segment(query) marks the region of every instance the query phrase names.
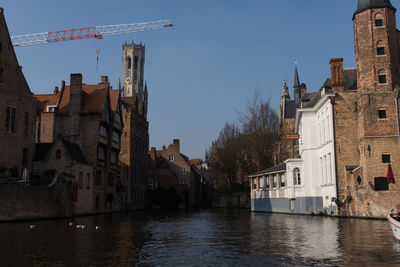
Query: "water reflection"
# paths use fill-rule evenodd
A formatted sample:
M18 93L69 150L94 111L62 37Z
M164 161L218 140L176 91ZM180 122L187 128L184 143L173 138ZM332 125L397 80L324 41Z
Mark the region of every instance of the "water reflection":
M29 229L31 222L0 224L0 266L178 266L278 266L372 266L376 265L399 266L400 262L397 256L400 251L400 244L395 242L388 224L384 221L375 221L271 214L253 213L241 210L214 210L208 211L164 215L140 212L76 218L73 223L86 225L86 230L68 226L69 221L60 220L35 222L37 228ZM101 225L100 231L95 229L95 225Z

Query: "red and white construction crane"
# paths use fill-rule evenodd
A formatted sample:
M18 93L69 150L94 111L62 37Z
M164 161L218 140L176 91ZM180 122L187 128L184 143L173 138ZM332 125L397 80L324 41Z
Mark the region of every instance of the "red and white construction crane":
M11 37L12 43L14 47L49 43L81 39L93 38L102 39L104 36L121 34L165 28L174 26L170 20L158 20L160 21L155 21L140 23L124 24L112 25L100 26L96 26L81 28L58 31L40 33L15 36Z

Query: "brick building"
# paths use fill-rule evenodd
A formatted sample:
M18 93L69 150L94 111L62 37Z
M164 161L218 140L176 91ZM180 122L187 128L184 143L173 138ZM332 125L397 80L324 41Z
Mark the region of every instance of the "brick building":
M121 142L121 153L120 157L121 171L121 179L126 181L128 194L128 207L134 209L141 209L145 208L146 202L146 192L148 184L148 176L147 172L148 160L149 140L147 114L148 102L148 95L147 86L144 82L145 47L141 44L125 44L123 46L123 95L121 102L122 117L124 125Z
M113 90L108 81L107 76L102 76L101 83L94 85L82 84L82 74L72 74L69 87L63 81L60 92L56 89L53 94L35 96L38 102L37 109L38 116L37 123L38 128L37 135L37 143L53 143L58 139L72 144L76 147L80 147L89 165L93 167L93 171L84 174L90 185L89 187L92 192L91 196L93 211L115 210L121 208L121 199L117 194L122 193L121 184L118 178L118 161L120 149L120 138L123 127L121 116L119 90ZM79 183L79 177L75 177L75 181ZM68 160L63 163L69 165ZM41 176L40 172L35 175Z
M353 16L355 36L356 70L356 80L351 88L346 83L346 69L343 69L343 59L332 59L330 86L337 93L333 100L334 104L334 118L336 169L337 173L339 205L341 214L361 216L384 216L391 208L395 208L400 202L400 188L398 184L388 186L386 177L390 163L396 178L400 178L400 143L399 134L400 128L398 103L400 84L400 35L396 27L395 9L389 0L359 0L357 9Z
M10 178L21 179L24 170L24 178L27 179L31 172L35 141L35 100L26 81L22 71L22 67L19 64L14 50L12 44L4 16L4 10L0 7L0 121L1 125L0 132L0 163L0 183L6 181Z

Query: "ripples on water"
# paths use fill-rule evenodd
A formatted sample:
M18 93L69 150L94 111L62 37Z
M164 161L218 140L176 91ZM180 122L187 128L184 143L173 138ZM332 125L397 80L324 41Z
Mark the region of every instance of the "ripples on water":
M387 221L377 221L253 213L242 210L209 210L197 212L160 215L141 212L74 218L74 223L86 225L86 230L68 226L69 221L60 220L35 222L35 229L28 228L31 223L8 223L0 224L0 266L384 266L400 266L400 243L395 242ZM95 225L100 225L100 230L95 230Z

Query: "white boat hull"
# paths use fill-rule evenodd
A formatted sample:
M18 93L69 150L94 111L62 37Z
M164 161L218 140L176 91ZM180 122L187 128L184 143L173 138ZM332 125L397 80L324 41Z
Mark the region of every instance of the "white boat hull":
M388 217L387 217L392 229L393 234L396 239L400 241L400 222L398 221L394 218L391 216L397 216L397 214L389 214Z

